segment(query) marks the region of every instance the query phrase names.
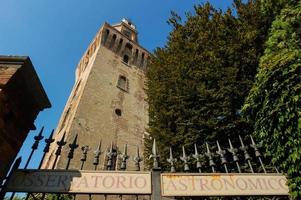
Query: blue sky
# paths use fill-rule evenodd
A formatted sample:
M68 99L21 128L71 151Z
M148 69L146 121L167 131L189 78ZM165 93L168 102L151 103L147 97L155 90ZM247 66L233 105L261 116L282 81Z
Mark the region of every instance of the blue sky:
M44 134L49 135L52 128L55 128L73 85L74 81L75 68L82 55L90 42L98 30L105 21L111 24L118 23L123 18L129 18L136 25L140 44L151 52L157 47L163 47L166 41L171 28L166 22L168 19L172 10L182 16L188 11L193 11L193 5L204 3L204 1L198 0L97 0L0 0L0 55L29 55L52 104L52 108L42 111L37 118L35 124L38 130L30 133L19 154L23 157L23 166L28 156L33 139L33 136L37 134L41 126L45 126L45 130ZM231 5L232 0L211 0L210 2L217 8L225 9ZM38 164L38 158L41 152L37 152L29 167L36 167Z

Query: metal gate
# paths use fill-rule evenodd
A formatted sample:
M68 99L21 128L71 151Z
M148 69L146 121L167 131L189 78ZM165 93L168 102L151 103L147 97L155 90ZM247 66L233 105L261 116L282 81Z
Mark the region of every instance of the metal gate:
M94 171L81 170L87 161L89 150L88 145L83 145L81 149L82 153L80 160L81 164L79 170L69 169L69 165L72 161L74 152L78 147L76 136L70 146L65 170L54 169L57 160L61 155L61 150L66 143L63 136L60 141L56 141L57 148L55 161L51 170L40 169L44 158L53 142L52 133L45 141L44 154L37 169L27 169L30 162L42 139L43 127L38 135L34 137L35 141L31 148L31 152L26 162L24 169L18 169L22 158L16 160L10 172L2 184L0 198L13 199L17 192L26 193L23 199L49 199L49 195L53 199L137 199L153 200L168 199L206 199L214 197L220 199L224 198L229 199L262 199L288 199L288 189L285 176L276 168L266 167L263 161L263 156L251 135L248 143L239 136L240 147L234 148L230 139L223 149L217 141L214 146L218 151L213 151L213 145L205 143L206 151L200 153L196 144L193 155L187 155L185 147L182 147L182 155L178 159L173 156L173 152L170 147L170 158L165 158L169 164L168 172L163 172L160 166L159 158L160 158L155 140L153 140L152 152L150 158L153 165L151 171L140 171L140 162L144 159L140 157L139 148L137 148L137 153L132 160L135 164L135 171L127 171L127 164L129 160L126 145L123 152L114 151L113 144L105 154L106 161L104 170L97 170L101 153L100 144L93 152L93 159ZM176 162L180 162L184 173L176 172ZM202 173L204 168L209 168L212 173ZM205 156L208 166L204 166L202 160ZM254 168L255 164L261 167ZM257 173L255 169L261 169Z

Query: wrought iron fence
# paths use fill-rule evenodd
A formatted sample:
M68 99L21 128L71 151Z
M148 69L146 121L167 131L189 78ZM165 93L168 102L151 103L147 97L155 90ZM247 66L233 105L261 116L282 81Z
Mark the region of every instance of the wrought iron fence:
M193 172L202 173L205 169L209 169L213 173L242 173L246 172L251 173L268 173L272 172L280 173L276 167L271 168L270 165L266 166L263 161L263 155L260 151L260 146L256 144L252 136L245 138L238 136L238 140L240 143L240 147L234 147L231 140L228 138L228 144L221 145L217 140L214 144L205 142L202 149L196 144L190 149L194 149L194 153L190 155L186 152L187 147L182 146L182 155L178 158L173 155L173 148L169 148L170 153L168 158L160 157L155 138L153 142L150 158L141 158L138 146L136 150L136 155L133 155L131 161L128 152L128 146L125 144L122 152L118 152L115 145L112 142L108 152L103 152L101 147L101 141L94 151L86 144L79 146L76 135L74 139L68 146L64 134L60 140L55 142L53 138L53 129L50 136L44 140L44 144L43 155L39 164L38 169L40 169L47 153L48 153L51 145L56 145L55 158L51 168L55 169L57 162L61 155L63 148L69 148L65 170L69 169L70 164L74 158L74 151L81 151L80 164L79 170L84 169L89 153L93 158L93 162L94 170L97 171L100 161L100 155L104 153L106 158L103 164L106 166L105 170L110 171L118 170L127 171L128 162L134 161L135 171L141 171L141 162L146 159L152 160L152 166L150 170L152 173L152 195L142 195L130 194L131 196L120 194L113 195L118 199L152 199L157 200L161 199L160 175L162 171L160 164L160 160L165 160L169 163L169 167L168 171L172 173L180 172ZM35 152L38 148L40 143L44 138L43 133L43 127L40 132L34 138L34 142L31 148L31 152L26 162L24 169L27 169ZM7 181L18 167L20 163L20 157L16 161L11 171L2 185L0 198L4 198L7 191L6 188ZM25 199L34 198L45 199L47 193L38 194L32 193L28 193ZM102 195L103 199L109 199L110 194L97 194ZM96 194L85 194L91 200ZM70 198L75 199L78 194L72 194ZM59 200L63 194L56 194L56 196ZM14 191L9 198L13 199L15 195ZM183 168L179 170L179 162ZM206 162L202 162L205 158Z

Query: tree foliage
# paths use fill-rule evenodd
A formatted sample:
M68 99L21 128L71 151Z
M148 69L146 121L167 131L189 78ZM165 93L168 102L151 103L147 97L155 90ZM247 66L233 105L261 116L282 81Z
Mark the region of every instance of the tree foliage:
M273 163L289 174L289 184L292 196L297 199L301 199L301 104L301 4L291 1L282 10L273 23L264 54L261 59L260 64L260 68L256 78L256 81L243 107L243 113L250 122L254 124L254 134L262 143L273 159Z
M162 158L163 167L166 166L166 159L169 155L169 147L173 147L176 157L180 154L182 145L189 147L189 150L193 150L193 143L202 144L206 141L211 142L218 140L225 144L228 137L236 139L239 134L245 135L251 127L240 117L240 109L248 92L252 85L256 72L260 57L263 51L263 45L268 31L267 18L260 12L261 6L259 1L251 0L246 3L236 0L233 8L223 12L212 7L209 3L194 6L194 13L187 13L185 22L174 12L168 22L173 27L165 47L156 49L147 73L148 80L147 85L147 91L149 106L149 131L151 138L156 138ZM150 155L151 141L146 139L146 155Z

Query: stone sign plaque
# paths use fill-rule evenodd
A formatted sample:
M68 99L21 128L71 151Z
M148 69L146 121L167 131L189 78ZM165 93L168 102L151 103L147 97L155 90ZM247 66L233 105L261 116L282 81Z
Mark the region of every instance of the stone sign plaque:
M169 173L161 174L161 190L162 196L240 196L249 195L253 196L260 195L288 195L288 187L286 184L287 180L286 177L280 174L189 174Z
M59 193L79 193L120 194L151 194L151 174L148 172L120 172L116 171L112 172L100 171L90 171L68 170L19 170L14 173L9 182L7 187L7 191L24 192L36 192Z

